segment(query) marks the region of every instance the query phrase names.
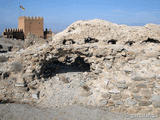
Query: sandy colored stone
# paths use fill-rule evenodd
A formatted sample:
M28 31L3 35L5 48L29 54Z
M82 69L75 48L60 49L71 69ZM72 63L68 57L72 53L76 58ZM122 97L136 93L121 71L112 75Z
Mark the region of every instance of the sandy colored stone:
M31 35L24 41L29 44L26 48L16 51L9 52L3 54L8 60L0 64L0 72L2 73L0 83L3 89L0 89L0 94L4 95L6 99L16 99L16 102L21 102L26 101L30 104L33 104L33 98L31 97L38 98L34 95L38 90L40 94L39 99L34 99L34 105L43 108L62 108L65 106L75 104L81 104L85 106L98 106L105 107L109 106L118 111L124 110L124 112L133 113L143 112L143 108L146 106L145 113L148 114L159 110L159 101L151 95L159 95L159 90L158 86L159 84L160 64L159 60L160 42L160 25L148 24L144 26L132 26L120 25L102 20L94 19L96 20L82 21L78 21L70 25L63 31L53 36L51 41L45 42L41 39L35 37ZM18 73L14 75L15 80L12 80L13 76L12 72L9 76L3 76L7 73L10 73L10 63L20 61L23 65L22 73ZM26 90L22 90L22 87L15 87L15 83L24 83ZM131 104L129 104L125 101L129 99ZM24 95L24 97L20 98L18 97ZM29 45L33 42L32 46Z

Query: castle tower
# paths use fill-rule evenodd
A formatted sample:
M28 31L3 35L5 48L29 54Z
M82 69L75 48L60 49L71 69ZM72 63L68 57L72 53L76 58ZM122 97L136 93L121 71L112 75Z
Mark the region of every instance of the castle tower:
M24 33L25 37L28 33L31 33L39 37L43 37L42 38L44 37L43 24L44 24L43 19L42 17L29 17L21 16L20 18L19 16L18 23L18 29L22 29Z

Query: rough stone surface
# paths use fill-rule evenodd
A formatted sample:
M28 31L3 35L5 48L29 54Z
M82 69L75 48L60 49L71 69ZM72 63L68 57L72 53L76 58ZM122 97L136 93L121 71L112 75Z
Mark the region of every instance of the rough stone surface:
M144 26L134 26L119 25L101 20L91 20L89 21L78 21L69 26L66 30L53 36L52 41L46 42L38 43L36 37L36 42L31 46L27 46L23 49L6 53L0 53L8 59L0 61L0 103L20 103L33 104L41 108L62 108L69 105L78 104L85 106L89 106L109 108L112 112L120 112L134 114L158 114L160 113L158 97L160 94L160 48L159 44L160 38L160 25L149 24ZM19 69L11 69L14 63L18 63ZM17 87L17 83L21 83L21 85Z

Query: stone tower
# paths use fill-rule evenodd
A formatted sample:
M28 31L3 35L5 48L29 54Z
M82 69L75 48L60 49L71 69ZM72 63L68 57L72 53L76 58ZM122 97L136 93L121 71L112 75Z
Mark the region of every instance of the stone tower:
M18 29L22 29L24 33L25 38L27 34L30 33L31 33L39 37L44 38L44 33L43 29L44 31L43 24L44 24L43 19L42 17L29 17L21 16L20 18L19 16L18 23Z

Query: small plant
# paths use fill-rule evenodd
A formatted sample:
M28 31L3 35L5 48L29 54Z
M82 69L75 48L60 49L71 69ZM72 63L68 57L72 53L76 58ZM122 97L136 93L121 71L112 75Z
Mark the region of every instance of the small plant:
M82 86L82 87L85 91L89 91L90 90L89 86L85 85Z
M8 61L8 58L5 56L0 56L0 62L3 62L1 63Z
M2 78L5 79L9 78L10 74L10 72L5 72L4 74L3 72Z
M70 81L68 77L66 77L62 76L61 79L64 83L70 83Z

